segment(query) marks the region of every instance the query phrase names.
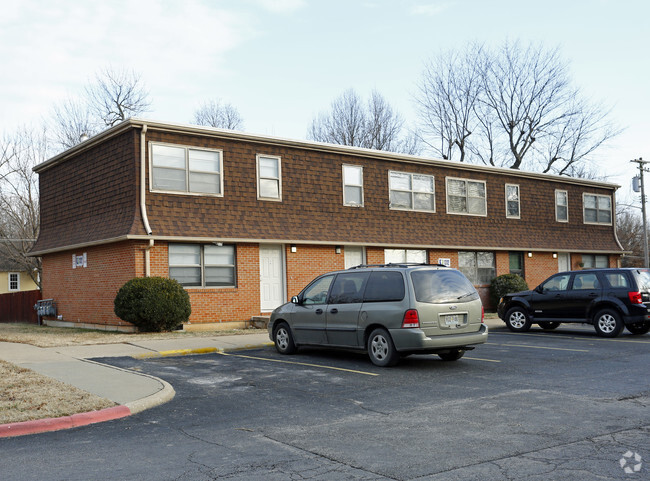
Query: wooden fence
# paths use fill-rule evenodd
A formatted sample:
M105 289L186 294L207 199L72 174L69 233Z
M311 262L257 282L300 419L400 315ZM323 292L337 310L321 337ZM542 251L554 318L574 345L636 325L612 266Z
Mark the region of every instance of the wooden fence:
M37 301L41 299L41 290L33 290L31 291L23 291L11 293L0 294L0 322L19 322L38 323L38 318L34 306Z

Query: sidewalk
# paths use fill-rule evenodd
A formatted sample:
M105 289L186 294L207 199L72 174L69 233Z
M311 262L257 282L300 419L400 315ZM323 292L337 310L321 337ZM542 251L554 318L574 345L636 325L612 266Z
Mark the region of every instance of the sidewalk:
M98 363L90 359L94 358L130 356L137 359L250 349L273 345L265 329L255 334L140 341L125 343L42 348L26 344L0 342L0 359L45 375L115 402L118 406L112 408L55 419L47 419L0 425L0 438L66 429L128 416L170 401L175 395L173 387L164 380L141 373ZM485 318L485 322L490 330L506 328L502 320Z

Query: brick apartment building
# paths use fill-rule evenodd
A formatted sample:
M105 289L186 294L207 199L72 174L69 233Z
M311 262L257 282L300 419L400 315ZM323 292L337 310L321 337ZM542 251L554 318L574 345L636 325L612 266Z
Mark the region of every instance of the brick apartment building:
M487 301L487 286L493 277L510 272L521 273L532 287L554 272L593 266L617 266L623 250L615 234L615 184L444 161L350 147L262 136L203 127L130 119L35 167L40 177L41 231L31 255L43 256L42 297L56 299L60 323L117 329L130 328L113 314L113 300L118 289L130 278L150 275L176 278L187 288L193 306L188 329L220 323L240 323L271 310L297 293L317 274L362 263L413 262L444 263L464 271Z

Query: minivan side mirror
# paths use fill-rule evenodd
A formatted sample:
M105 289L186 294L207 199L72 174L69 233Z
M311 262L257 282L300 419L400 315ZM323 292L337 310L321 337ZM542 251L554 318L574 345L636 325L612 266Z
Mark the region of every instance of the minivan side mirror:
M301 302L299 296L293 296L291 299L291 301L292 303L297 305L301 304Z

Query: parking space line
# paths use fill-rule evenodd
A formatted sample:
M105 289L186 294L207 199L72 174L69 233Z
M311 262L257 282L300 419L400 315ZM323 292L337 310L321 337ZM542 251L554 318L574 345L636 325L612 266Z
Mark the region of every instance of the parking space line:
M325 369L335 370L371 376L379 376L379 374L336 367L314 364L291 361L276 359L252 356L237 354L232 354L225 352L219 352L220 355L228 356L259 360L281 363L297 365L320 368Z
M589 350L581 349L560 348L543 346L526 345L518 344L508 344L490 343L486 343L489 345L494 345L512 347L520 347L537 349L558 350L562 351L585 352L589 352Z
M503 361L499 360L487 359L479 358L467 357L463 357L463 359L470 360L480 361L489 362L499 363Z
M553 334L549 333L544 334L542 333L518 333L502 332L500 333L490 332L490 336L499 335L504 335L522 337L522 336L531 337L542 337L548 339L574 340L587 341L591 341L595 340L600 341L610 341L631 343L650 344L650 339L646 340L639 340L615 338L605 338L594 335L590 337L584 337L566 336L560 333Z

